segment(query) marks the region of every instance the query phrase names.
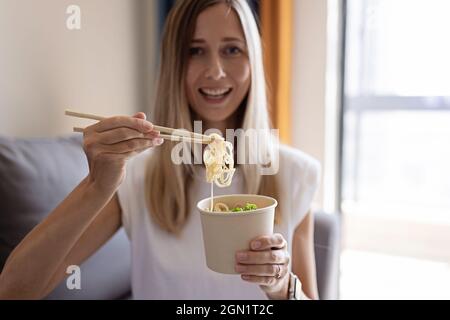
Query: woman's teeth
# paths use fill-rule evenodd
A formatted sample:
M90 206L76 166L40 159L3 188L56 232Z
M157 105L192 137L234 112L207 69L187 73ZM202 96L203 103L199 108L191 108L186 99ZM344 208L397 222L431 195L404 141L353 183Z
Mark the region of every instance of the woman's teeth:
M232 89L230 88L218 89L211 89L201 88L199 90L202 95L204 95L209 98L214 99L220 99L222 98L231 92Z

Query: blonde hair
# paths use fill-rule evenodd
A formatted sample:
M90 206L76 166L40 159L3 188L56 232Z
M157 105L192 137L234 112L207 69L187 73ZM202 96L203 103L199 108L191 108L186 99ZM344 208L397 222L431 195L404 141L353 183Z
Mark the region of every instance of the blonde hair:
M153 111L150 118L154 123L174 128L182 128L192 131L192 118L184 87L189 46L194 33L197 16L208 7L224 2L234 9L240 20L246 39L251 69L251 84L247 97L243 101L243 105L236 112L244 108L244 118L242 122L242 129L259 129L270 131L270 123L267 108L266 83L264 73L262 50L260 37L257 24L249 5L245 0L178 0L168 15L164 28L157 88ZM146 173L146 185L147 205L152 218L162 229L174 234L179 234L189 217L190 206L188 192L194 170L193 165L185 164L177 165L170 161L173 144L166 141L162 146L155 148L148 162ZM244 177L246 193L268 195L278 199L278 186L274 175L261 175L260 168L255 164L246 164L241 166ZM270 154L269 148L265 148L266 138L262 141L258 140L258 152L265 153L259 159ZM276 222L279 221L279 207L276 214ZM241 144L241 148L245 148L245 144Z

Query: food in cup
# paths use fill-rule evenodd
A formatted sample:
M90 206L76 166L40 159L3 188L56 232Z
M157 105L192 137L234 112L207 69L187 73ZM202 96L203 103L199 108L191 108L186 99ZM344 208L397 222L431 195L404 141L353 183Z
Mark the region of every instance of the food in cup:
M201 216L202 232L207 268L220 273L231 274L238 274L235 270L235 256L236 252L249 249L249 244L252 239L264 235L269 235L273 234L275 208L278 204L276 199L266 196L251 194L231 194L229 195L217 196L213 199L215 204L221 203L226 205L229 210L225 212L217 211L210 211L211 198L206 198L200 201L196 204ZM233 213L232 209L236 209Z
M214 205L213 212L242 212L254 210L258 209L258 205L251 203L247 203L243 206L239 204L231 208L226 204L222 202L216 202ZM209 208L204 208L209 211L211 210Z

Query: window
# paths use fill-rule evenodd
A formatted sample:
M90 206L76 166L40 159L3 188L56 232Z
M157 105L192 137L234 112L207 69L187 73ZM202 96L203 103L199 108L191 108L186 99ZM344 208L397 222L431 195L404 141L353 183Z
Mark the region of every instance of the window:
M448 41L450 0L346 0L345 67L343 122L343 137L341 209L347 221L345 248L402 256L410 259L397 261L422 261L414 266L426 273L442 270L442 277L450 283L449 251L450 233L450 41ZM361 254L350 257L346 252L344 262L353 263L365 255ZM427 271L425 261L444 264L443 268L434 266ZM444 284L438 282L427 284L431 287L416 290L431 290ZM450 299L450 290L441 290L443 298ZM399 271L398 277L388 277L394 280L409 276ZM352 273L343 271L348 280ZM400 293L389 297L403 298ZM405 293L404 298L415 297ZM406 288L399 283L397 289ZM378 274L381 280L387 276Z
M349 0L347 6L347 30L346 73L344 109L343 209L370 212L403 218L450 224L450 41L446 40L450 24L447 16L450 11L450 0Z

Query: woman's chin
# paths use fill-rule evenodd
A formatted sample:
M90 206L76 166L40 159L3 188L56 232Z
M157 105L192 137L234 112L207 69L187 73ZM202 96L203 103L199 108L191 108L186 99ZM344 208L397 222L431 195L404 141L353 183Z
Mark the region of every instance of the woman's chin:
M197 114L199 114L201 119L204 121L213 122L221 122L225 121L231 117L235 111L236 110L228 110L224 108L222 109L214 108L210 108L206 106L201 110L201 112Z

